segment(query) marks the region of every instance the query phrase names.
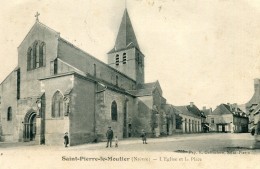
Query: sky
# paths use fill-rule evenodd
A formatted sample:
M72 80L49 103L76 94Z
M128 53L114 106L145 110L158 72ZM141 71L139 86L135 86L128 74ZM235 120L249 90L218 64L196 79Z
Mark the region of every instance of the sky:
M126 4L124 0L54 0L6 0L1 1L0 14L0 56L1 60L0 73L0 81L4 80L7 75L17 66L17 48L36 21L34 16L37 10L40 14L39 21L60 33L62 37L107 64L107 52L113 48L123 13L126 5L141 50L145 55L145 82L159 81L167 102L176 105L186 105L193 101L200 108L205 106L214 108L221 103L234 103L243 104L249 101L253 94L253 79L260 78L260 4L255 0L213 0L209 1L201 0L128 0Z

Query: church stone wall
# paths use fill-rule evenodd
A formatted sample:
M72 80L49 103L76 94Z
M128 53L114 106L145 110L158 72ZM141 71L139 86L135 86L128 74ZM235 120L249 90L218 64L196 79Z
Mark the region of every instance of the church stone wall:
M74 85L71 96L71 110L69 115L70 121L70 145L75 145L79 144L88 143L94 141L94 100L95 94L94 96L95 88L94 83L77 76L75 76Z
M135 48L131 48L133 49L123 50L115 53L109 54L108 55L108 65L127 75L133 79L136 80L136 61L135 52ZM123 53L126 53L126 64L123 64ZM119 65L116 65L116 55L119 55Z
M56 91L60 91L63 95L68 89L72 88L74 79L72 75L66 75L64 76L57 77L46 79L41 80L41 91L46 93L45 94L46 101L45 116L45 120L46 118L45 125L45 143L48 145L62 145L64 141L63 138L65 132L69 132L69 117L63 115L59 118L54 118L51 116L52 112L52 98ZM64 109L65 111L65 106Z
M57 57L57 50L58 42L57 40L59 35L53 31L44 26L39 23L35 23L35 24L31 30L18 48L18 67L20 68L21 74L21 98L24 98L38 95L40 90L40 84L38 80L40 78L46 77L50 75L51 66L50 63L52 61ZM45 66L30 70L27 70L27 56L28 48L32 46L33 43L38 40L45 42L46 46L46 59L45 62L44 60Z
M16 116L17 121L16 126L15 133L14 131L15 140L22 141L23 141L24 131L24 122L26 113L30 112L34 112L36 113L38 112L37 103L36 105L37 97L36 95L35 97L23 98L18 100L17 109L18 110Z
M152 135L152 130L151 126L152 120L152 110L153 100L152 96L142 96L144 97L139 97L135 99L136 111L134 111L132 118L133 134L137 137L139 137L142 130L144 129L147 133L148 135Z
M108 54L108 65L132 78L133 79L137 81L137 83L144 83L144 57L142 53L140 52L135 48L130 48L132 49L128 49L120 51L113 53ZM123 54L126 53L126 60L127 60L125 64L123 64ZM116 65L116 55L119 55L119 65Z
M1 140L4 141L10 142L11 141L17 141L15 140L14 139L14 131L16 128L17 122L16 115L17 111L16 86L17 82L16 80L17 76L16 75L16 71L14 71L10 73L10 75L0 84L1 92L1 104L0 102L1 123L2 133ZM12 111L12 120L8 121L7 118L8 107L11 107Z
M90 74L94 77L94 65L96 65L96 77L105 81L112 84L116 85L116 76L118 76L118 86L125 89L131 89L135 86L135 82L124 75L111 68L107 65L94 58L80 50L63 41L64 40L59 40L58 53L58 57L65 62L78 69L82 71Z
M100 140L105 140L106 138L106 132L108 129L108 127L111 127L114 133L114 136L116 136L120 139L124 138L123 137L124 121L124 116L125 115L127 120L126 125L128 126L130 114L132 114L133 110L133 99L130 97L123 94L106 89L105 91L97 95L97 119L96 117L97 122L96 124L97 128L97 132ZM112 121L111 112L111 106L113 101L115 101L117 105L117 121ZM127 103L127 112L128 113L124 114L125 106L126 100L128 100Z

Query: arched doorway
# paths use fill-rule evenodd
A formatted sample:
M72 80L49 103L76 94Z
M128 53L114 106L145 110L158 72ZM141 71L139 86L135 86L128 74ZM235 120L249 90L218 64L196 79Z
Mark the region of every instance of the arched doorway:
M24 141L31 141L35 140L36 130L36 113L34 112L28 112L25 117L24 122Z

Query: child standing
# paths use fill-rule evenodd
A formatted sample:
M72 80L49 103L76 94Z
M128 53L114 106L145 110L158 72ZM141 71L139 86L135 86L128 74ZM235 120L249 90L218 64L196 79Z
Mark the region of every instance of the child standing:
M115 138L115 147L118 147L118 139L116 135Z
M143 143L143 144L147 144L146 139L146 134L144 130L142 130L142 134L141 135Z
M64 138L64 143L65 147L69 147L67 145L69 144L69 140L68 133L66 131Z

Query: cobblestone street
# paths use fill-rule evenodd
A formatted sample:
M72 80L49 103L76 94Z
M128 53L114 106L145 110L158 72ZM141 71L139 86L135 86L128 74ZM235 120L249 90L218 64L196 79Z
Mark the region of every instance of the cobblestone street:
M212 153L222 151L230 151L228 152L236 151L240 151L254 153L259 153L260 149L253 149L251 148L254 143L254 137L247 133L240 133L236 134L226 133L207 133L203 134L190 134L176 135L167 137L155 138L148 138L148 144L142 144L141 138L132 138L121 140L119 140L119 147L115 148L113 143L112 148L106 148L106 144L105 142L86 144L64 148L63 145L57 146L36 145L32 142L21 143L23 142L15 143L0 143L0 149L5 150L40 150L72 151L74 150L79 151L142 151L165 152L195 153L202 151L203 152L208 152Z

